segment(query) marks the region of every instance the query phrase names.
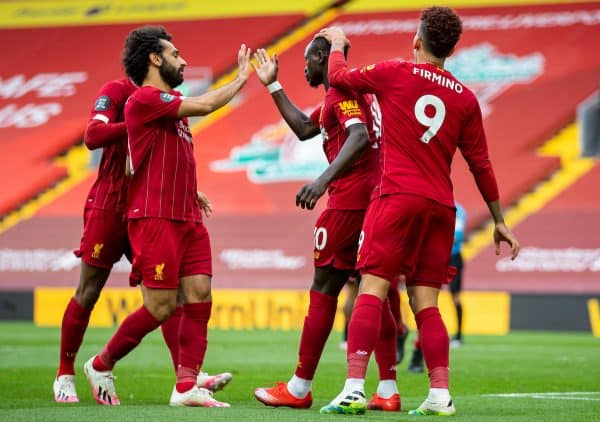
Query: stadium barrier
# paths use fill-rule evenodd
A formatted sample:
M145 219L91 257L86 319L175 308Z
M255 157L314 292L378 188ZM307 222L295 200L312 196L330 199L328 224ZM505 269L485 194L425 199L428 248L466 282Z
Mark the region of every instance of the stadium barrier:
M586 331L600 337L600 297L589 294L571 295L512 294L508 292L490 291L467 291L462 293L464 313L464 334L502 335L514 330ZM296 330L301 328L308 306L309 297L307 291L287 290L213 289L213 311L210 323L210 328L228 330L251 330L258 329L281 330ZM50 327L60 327L63 310L74 293L72 288L48 288L42 287L29 292L0 292L0 320L32 320L37 326ZM141 305L142 301L139 289L123 288L108 288L103 291L91 317L90 326L109 327L117 325L130 313ZM443 291L440 298L440 308L450 334L456 330L454 310L450 293ZM402 292L402 308L403 320L411 330L415 329L414 319L408 305L406 294ZM345 290L338 302L338 314L336 318L334 329L340 332L343 328L343 316L342 307L345 297Z

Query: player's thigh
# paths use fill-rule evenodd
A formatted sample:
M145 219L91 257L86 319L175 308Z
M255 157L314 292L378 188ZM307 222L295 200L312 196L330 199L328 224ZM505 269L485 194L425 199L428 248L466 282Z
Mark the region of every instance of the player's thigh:
M315 267L314 280L310 289L330 296L337 297L349 278L350 271L346 270L340 270L330 265L323 267Z
M314 232L314 263L315 267L324 267L331 266L336 269L350 271L355 269L358 244L365 213L363 210L348 210L326 209L319 217L315 225Z
M362 274L371 274L391 282L400 274L412 275L416 267L416 262L421 246L423 234L427 228L427 212L429 205L429 200L413 195L389 195L377 199L370 204L365 217L358 254L358 268Z
M186 225L186 237L185 242L181 244L182 254L181 266L179 270L179 277L184 278L192 276L202 275L207 276L209 282L212 275L212 259L211 246L209 234L204 224L189 222Z
M431 207L428 213L426 230L423 237L416 264L416 268L413 276L408 279L407 284L419 284L427 286L440 288L442 284L450 282L455 271L449 267L449 263L454 235L455 215L455 209L433 202Z
M126 251L128 242L127 237L127 226L122 213L99 209L89 208L84 211L84 227L79 249L74 252L76 256L81 257L82 261L91 266L110 270L115 262L119 261L121 257Z
M182 258L182 247L186 239L186 232L184 223L169 220L154 218L142 218L129 221L128 230L133 255L132 272L130 278L134 281L142 282L146 287L154 289L177 289L179 282L179 274Z

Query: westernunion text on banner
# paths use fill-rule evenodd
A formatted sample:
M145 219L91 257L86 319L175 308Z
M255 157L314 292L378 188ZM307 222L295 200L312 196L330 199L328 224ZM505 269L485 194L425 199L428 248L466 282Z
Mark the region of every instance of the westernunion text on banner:
M309 304L309 296L307 291L290 290L268 290L214 289L212 314L209 327L227 330L247 330L260 329L283 330L296 330L301 329ZM463 331L468 334L506 334L509 330L510 295L504 292L464 292L462 296L465 311ZM117 325L128 315L142 305L142 297L139 289L127 288L108 288L103 290L91 316L90 326L109 327ZM60 326L63 313L73 293L73 289L55 288L36 288L34 292L34 323L39 326ZM456 322L451 296L446 292L442 292L440 298L440 308L450 334L456 330ZM403 321L413 330L415 329L414 319L408 305L407 297L404 292L401 300ZM338 311L334 328L339 331L343 330L344 322L342 307L345 299L345 291L338 302Z

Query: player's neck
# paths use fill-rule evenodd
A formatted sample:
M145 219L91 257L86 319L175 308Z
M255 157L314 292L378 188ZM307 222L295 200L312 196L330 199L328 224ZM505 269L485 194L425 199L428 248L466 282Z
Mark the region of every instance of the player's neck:
M145 86L150 86L158 89L164 92L171 92L172 88L166 83L165 83L163 79L159 77L154 77L150 75L148 75L148 76L144 81L142 85Z
M415 58L417 64L429 64L435 66L440 69L444 69L444 67L445 59L441 59L434 56L430 54L428 54L423 51L418 51Z

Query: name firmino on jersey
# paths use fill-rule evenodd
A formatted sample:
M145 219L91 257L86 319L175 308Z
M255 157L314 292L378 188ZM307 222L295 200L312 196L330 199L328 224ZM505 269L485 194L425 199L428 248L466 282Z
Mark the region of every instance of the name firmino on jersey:
M430 71L422 68L414 67L413 70L413 74L418 75L443 87L453 90L459 94L463 92L463 86L459 83L451 79L439 74Z

